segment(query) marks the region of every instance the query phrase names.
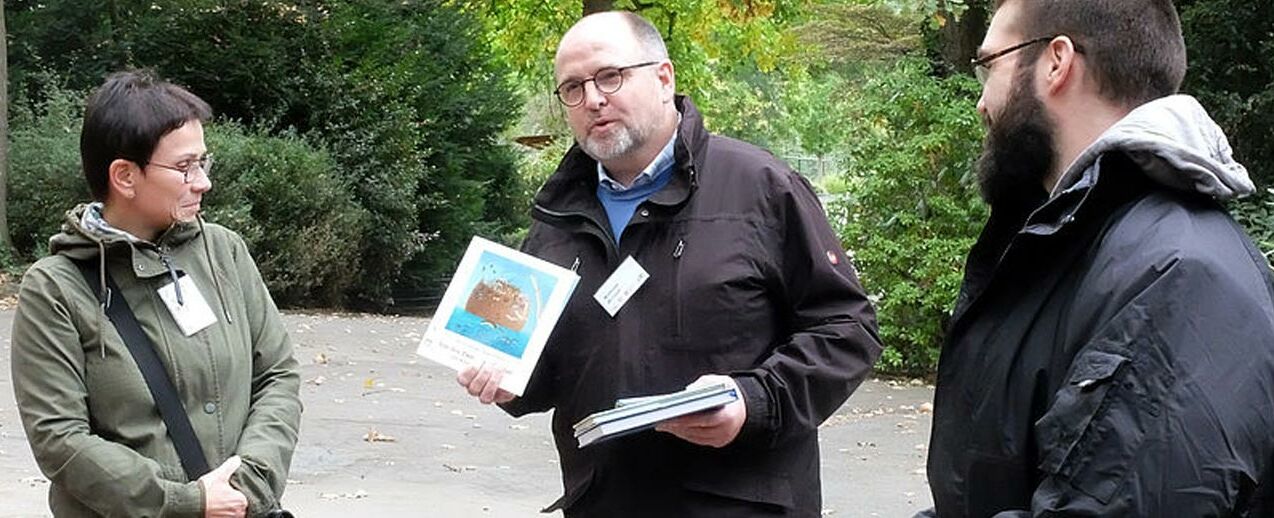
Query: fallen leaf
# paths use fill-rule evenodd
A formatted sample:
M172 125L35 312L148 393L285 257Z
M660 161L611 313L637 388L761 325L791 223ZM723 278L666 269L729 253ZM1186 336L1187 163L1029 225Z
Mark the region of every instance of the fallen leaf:
M370 443L383 442L397 442L396 438L381 433L374 429L371 429L368 433L363 436L363 440Z

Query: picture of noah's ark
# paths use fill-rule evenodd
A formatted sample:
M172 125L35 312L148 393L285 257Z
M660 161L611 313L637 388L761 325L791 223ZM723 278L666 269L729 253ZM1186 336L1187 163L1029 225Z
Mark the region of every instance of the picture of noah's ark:
M492 324L498 325L522 333L528 322L530 303L527 295L515 285L503 279L479 282L473 288L464 306L464 310Z

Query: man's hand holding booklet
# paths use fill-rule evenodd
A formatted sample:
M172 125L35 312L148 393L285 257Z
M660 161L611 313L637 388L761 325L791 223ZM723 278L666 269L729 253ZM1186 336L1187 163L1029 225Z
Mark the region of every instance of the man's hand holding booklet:
M653 428L670 433L696 444L719 447L729 443L738 433L746 414L742 402L742 395L733 380L726 376L711 375L703 377L683 390L674 393L618 400L614 408L589 415L574 425L575 437L581 447Z

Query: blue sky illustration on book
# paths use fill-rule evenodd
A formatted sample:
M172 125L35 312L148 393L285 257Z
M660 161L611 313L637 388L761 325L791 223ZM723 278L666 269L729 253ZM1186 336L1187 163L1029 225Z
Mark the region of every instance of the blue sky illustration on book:
M465 283L462 295L444 328L448 330L518 358L523 354L544 304L555 287L557 281L553 276L493 253L483 251L471 276Z

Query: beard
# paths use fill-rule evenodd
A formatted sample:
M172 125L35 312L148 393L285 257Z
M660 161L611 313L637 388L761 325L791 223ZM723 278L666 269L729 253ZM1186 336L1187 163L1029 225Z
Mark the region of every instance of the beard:
M1026 72L1015 78L1019 87L1015 87L1008 102L999 113L996 119L986 121L988 130L983 150L977 164L978 181L983 200L993 208L1004 208L1038 202L1041 196L1047 195L1043 185L1056 160L1054 125L1036 94L1033 82Z
M625 155L642 146L648 139L648 132L636 127L622 123L618 123L616 128L607 137L598 137L586 136L582 139L578 139L581 147L589 156L600 162L605 162Z

